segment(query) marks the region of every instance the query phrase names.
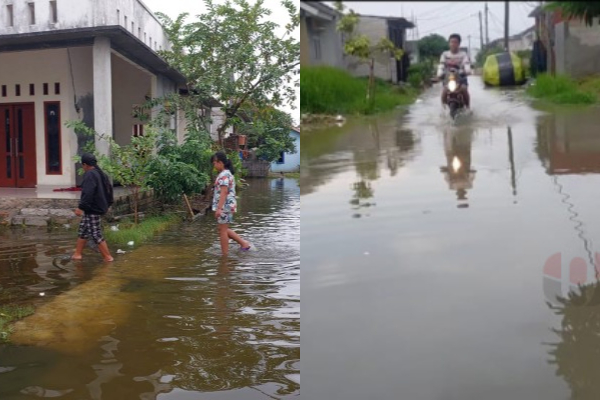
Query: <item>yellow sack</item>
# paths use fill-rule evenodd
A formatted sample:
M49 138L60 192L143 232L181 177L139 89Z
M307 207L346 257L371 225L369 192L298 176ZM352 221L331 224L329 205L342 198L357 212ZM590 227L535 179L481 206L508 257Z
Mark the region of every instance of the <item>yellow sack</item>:
M503 52L503 53L494 54L487 57L483 67L483 80L486 85L495 86L508 86L521 85L525 83L525 78L524 69L520 57L514 53Z

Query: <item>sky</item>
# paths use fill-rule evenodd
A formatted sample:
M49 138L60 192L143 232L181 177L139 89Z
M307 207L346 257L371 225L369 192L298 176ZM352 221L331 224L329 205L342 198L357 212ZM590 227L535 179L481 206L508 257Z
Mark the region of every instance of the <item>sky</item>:
M447 37L453 33L459 33L463 39L461 45L468 48L468 35L471 36L472 55L476 54L475 49L480 49L480 32L478 12L482 11L483 35L485 44L485 2L468 2L464 1L446 2L417 2L343 1L345 5L360 14L369 15L403 17L410 20L413 14L417 21L417 28L408 30L408 40L417 40L417 31L420 38L435 33ZM517 34L534 25L534 19L527 16L540 2L534 1L510 1L509 6L509 35ZM504 23L505 1L489 1L488 5L489 41L504 37ZM333 2L325 1L329 5L333 5Z
M203 0L141 0L154 12L161 12L174 19L182 13L187 12L191 15L185 20L189 22L193 21L193 16L204 13L206 9ZM280 4L279 0L265 0L264 6L271 9L272 13L269 17L270 20L279 24L280 28L276 33L282 36L285 32L285 24L289 22L289 17L286 9ZM281 107L281 110L290 114L294 120L295 124L299 124L300 116L299 108L300 106L300 93L299 88L296 88L296 98L295 105L296 109L292 110L290 106L286 105ZM294 33L295 37L300 41L300 30L298 27ZM215 5L225 3L225 0L214 0ZM248 0L251 4L255 4L255 0ZM299 9L299 0L297 2Z

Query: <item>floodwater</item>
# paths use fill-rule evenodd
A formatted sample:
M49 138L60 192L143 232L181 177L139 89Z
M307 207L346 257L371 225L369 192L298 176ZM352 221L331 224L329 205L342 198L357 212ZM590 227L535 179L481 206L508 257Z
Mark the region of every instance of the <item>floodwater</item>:
M180 225L158 236L150 243L121 255L109 266L98 264L100 256L88 250L89 259L78 265L55 258L72 250L74 245L74 233L43 233L2 232L0 246L0 302L36 303L36 313L16 324L11 345L0 345L0 400L51 398L79 400L124 400L137 399L184 400L193 399L222 400L253 400L298 398L300 383L300 202L298 181L292 179L250 180L251 186L242 192L233 228L257 247L254 251L240 252L231 246L229 259L221 259L214 218Z
M463 115L454 125L441 111L438 86L426 92L416 104L390 115L348 122L345 126L307 133L302 136L301 200L302 206L303 400L338 400L591 399L600 399L600 307L594 291L596 256L600 239L600 108L535 110L519 90L484 89L479 77L470 78L473 115ZM568 300L558 301L578 283L586 284L584 294L575 289Z

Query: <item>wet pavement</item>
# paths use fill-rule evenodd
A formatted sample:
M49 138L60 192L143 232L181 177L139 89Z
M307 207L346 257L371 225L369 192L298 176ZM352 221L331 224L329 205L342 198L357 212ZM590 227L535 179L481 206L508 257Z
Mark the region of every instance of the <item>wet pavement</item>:
M153 399L170 400L205 399L255 400L298 397L300 384L300 255L299 251L300 203L298 181L291 179L251 180L251 186L242 192L233 228L257 246L253 252L237 252L233 245L228 261L221 258L215 224L212 218L178 226L156 237L151 243L119 256L113 265L98 265L99 256L88 250L89 258L82 263L61 262L57 257L70 251L74 245L74 232L59 232L51 235L11 230L0 233L0 302L36 303L37 313L16 324L11 345L0 345L0 400L45 398L105 400Z
M484 89L479 77L470 78L473 114L462 116L455 125L442 113L437 86L406 110L375 118L350 121L345 125L302 135L301 199L302 203L303 389L302 400L473 399L600 399L600 382L595 378L600 371L600 302L594 298L596 251L600 242L600 108L535 109L518 90ZM577 282L591 285L587 291L562 302L556 296L567 294Z

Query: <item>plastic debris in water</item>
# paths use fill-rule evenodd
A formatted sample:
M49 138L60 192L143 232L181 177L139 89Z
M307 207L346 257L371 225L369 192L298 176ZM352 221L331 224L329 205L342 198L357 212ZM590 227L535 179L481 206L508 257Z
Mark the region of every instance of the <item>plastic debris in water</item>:
M367 251L368 252L364 252L364 255L367 256L371 254Z
M39 296L43 296L41 297L45 296L45 292L41 292L40 291Z
M69 224L65 224L62 226L66 229L70 229L71 225Z
M119 231L118 225L114 225L112 226L111 227L111 231Z
M134 241L129 241L127 244L130 246L134 246Z
M124 254L127 252L121 249L119 249L115 252L118 254Z

